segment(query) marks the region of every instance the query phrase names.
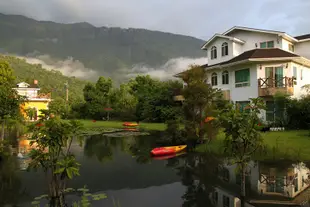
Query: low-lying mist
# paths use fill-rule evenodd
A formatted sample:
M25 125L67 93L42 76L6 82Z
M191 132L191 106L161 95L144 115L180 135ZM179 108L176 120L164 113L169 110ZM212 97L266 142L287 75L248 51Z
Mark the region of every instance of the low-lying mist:
M159 67L153 67L147 66L143 64L136 65L131 68L122 68L114 70L114 74L108 74L117 84L121 83L137 76L138 75L149 75L154 78L165 80L174 79L174 75L188 69L189 65L195 64L200 65L208 63L206 58L194 58L180 57L178 58L171 59L164 64ZM68 76L74 76L78 78L87 80L96 81L99 76L106 74L106 72L85 67L82 62L71 57L64 60L55 59L47 55L38 55L34 56L16 56L23 59L27 62L31 64L41 64L44 69L51 70L55 70L60 71L63 75Z

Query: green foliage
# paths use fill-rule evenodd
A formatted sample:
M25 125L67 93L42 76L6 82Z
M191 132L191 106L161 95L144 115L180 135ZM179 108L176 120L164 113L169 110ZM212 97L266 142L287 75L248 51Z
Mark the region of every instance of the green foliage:
M35 117L36 109L34 108L29 108L25 109L25 112L28 118L31 120Z
M49 54L56 61L60 59L62 60L68 57L72 57L82 62L87 68L91 68L99 72L100 75L108 75L116 79L120 78L121 69L130 68L134 65L141 63L151 66L158 66L165 63L172 58L185 57L203 57L204 55L200 48L204 41L191 37L141 29L127 29L102 27L98 28L86 23L65 24L43 21L37 21L21 16L4 15L0 13L0 31L8 31L0 33L0 41L1 49L7 52L24 55L37 51L38 54L44 55Z
M138 121L163 122L174 119L178 118L182 115L181 107L176 104L173 99L174 91L182 88L182 84L178 81L172 81L160 82L159 80L153 79L149 75L145 76L138 76L134 79L132 79L129 83L133 95L137 98L138 102L136 109L136 117Z
M241 163L248 162L256 151L263 147L263 140L259 131L254 127L260 122L259 116L260 110L265 109L264 101L258 98L256 99L251 99L251 103L246 107L248 111L245 110L241 111L236 107L232 108L226 112L222 114L221 118L221 122L224 129L225 137L224 146L225 150L237 163Z
M51 113L61 116L63 118L67 118L69 114L70 110L70 107L63 98L59 97L57 97L51 101L48 106L49 109Z
M213 120L205 124L206 117L216 117L220 112L218 109L223 105L222 94L220 90L212 88L210 85L205 83L206 73L204 69L199 66L194 66L190 67L189 71L184 75L183 79L187 84L183 91L183 95L185 99L183 106L185 121L185 130L186 130L188 139L194 141L192 142L197 142L197 140L202 140L206 138L210 140L216 136L219 127L217 121Z
M4 61L0 61L0 85L8 84L8 85L12 86L13 83L15 79L15 76L13 74L13 70L10 66L8 62Z
M42 93L52 93L52 98L61 97L65 97L65 83L68 82L69 86L69 102L73 103L78 100L81 100L83 97L82 91L86 83L87 82L73 77L69 77L62 75L59 71L51 70L51 71L44 69L41 65L37 64L30 64L26 63L26 61L22 59L9 56L0 55L0 62L4 61L10 64L10 66L14 69L14 73L16 77L15 83L24 82L33 83L33 80L38 80L39 85L41 90L39 91Z
M49 111L44 111L42 119L33 125L30 126L30 130L32 131L31 144L36 147L30 153L31 161L28 168L35 168L33 169L42 168L45 173L46 173L49 185L49 194L50 204L53 206L64 206L64 191L67 178L71 180L74 176L79 175L79 164L75 159L74 155L70 151L71 145L74 138L79 138L79 134L83 126L77 121L73 120L69 121L65 121L56 116L55 118L51 117L47 118L50 113Z
M95 201L98 201L107 198L106 194L102 193L100 194L95 194L89 193L89 189L85 188L87 187L85 186L82 188L77 189L69 188L65 189L64 192L64 193L69 194L75 194L79 196L80 198L80 200L78 201L74 201L71 205L74 207L86 207L91 206L91 203ZM33 207L40 207L41 205L41 201L44 200L48 199L48 195L42 195L37 197L36 197L32 203L31 203Z

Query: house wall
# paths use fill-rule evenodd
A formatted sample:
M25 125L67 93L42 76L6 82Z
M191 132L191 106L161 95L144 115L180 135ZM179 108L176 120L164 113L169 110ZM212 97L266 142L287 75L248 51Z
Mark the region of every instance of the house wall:
M214 207L223 207L223 196L229 197L229 202L230 200L229 207L241 207L241 200L237 197L223 189L218 187L216 187L215 190L218 194L218 199L217 203L214 203ZM245 203L245 207L253 207L255 206L248 204L250 203ZM211 200L212 199L212 195L210 195Z
M288 183L286 183L286 178L287 177L283 176L284 184L285 182L287 186L284 186L284 193L279 193L267 192L267 186L266 182L260 183L258 185L258 190L259 194L261 192L266 195L275 195L275 194L287 197L293 198L303 191L308 188L309 184L308 186L305 182L303 186L303 178L306 179L308 178L309 169L302 163L298 163L294 168L294 173L296 173L299 175L297 176L298 182L298 189L299 190L295 191L295 187L293 183L294 182Z
M26 117L26 112L25 114L24 109L31 108L36 108L38 117L40 114L41 116L41 114L40 110L43 109L48 109L48 105L49 101L27 101L29 102L25 102L22 106L21 104L21 110L24 116Z
M289 45L291 44L295 45L294 44L287 40L283 38L282 37L281 45L282 43L281 48L286 51L292 52L290 51L289 50Z
M233 42L230 40L223 38L218 38L211 42L211 44L207 47L208 55L208 64L211 65L226 61L230 60L233 56ZM229 43L228 44L228 55L226 56L222 56L222 45L225 42ZM218 47L217 48L217 58L212 60L211 57L211 49L214 46Z
M233 42L233 56L235 57L241 54L243 51L242 46L244 46L238 43Z
M256 32L244 31L238 30L228 35L239 39L240 39L246 42L242 46L242 52L248 51L249 50L256 49L256 45L255 45L257 42L257 48L260 48L260 43L263 42L270 41L274 41L274 47L277 48L282 48L282 44L281 37L279 37L279 42L277 41L278 39L278 35L274 34L269 34Z
M237 67L218 69L207 71L207 83L211 84L211 77L213 72L216 72L218 76L218 85L213 87L215 87L224 90L230 90L231 100L235 102L236 101L248 101L250 97L251 98L255 98L258 96L257 65L256 64L252 64L248 65L241 65ZM250 86L236 88L235 85L235 71L237 70L246 69L249 68L250 70ZM222 84L222 72L226 70L229 72L229 84L225 85Z
M310 41L304 41L306 42L302 42L295 44L295 53L308 59L310 59Z
M306 91L302 89L303 86L307 84L310 84L310 68L301 65L296 63L291 63L291 76L288 77L294 76L293 75L293 67L296 67L297 69L297 76L296 85L294 85L294 93L293 97L296 98L300 98L301 96L306 94Z
M26 96L28 98L37 97L37 93L38 89L21 88L16 88L17 91L19 95L24 96Z

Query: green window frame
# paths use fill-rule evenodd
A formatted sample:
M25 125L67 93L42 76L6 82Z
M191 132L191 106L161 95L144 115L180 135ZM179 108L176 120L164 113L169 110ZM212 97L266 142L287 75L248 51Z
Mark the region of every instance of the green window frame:
M260 43L260 47L261 49L270 48L274 48L274 41L265 41L267 42L262 42Z
M241 69L243 70L239 70L235 71L235 87L241 87L250 86L250 69Z
M268 41L267 44L267 48L274 48L274 41Z
M267 48L267 43L265 42L261 42L260 45L261 50L262 49Z

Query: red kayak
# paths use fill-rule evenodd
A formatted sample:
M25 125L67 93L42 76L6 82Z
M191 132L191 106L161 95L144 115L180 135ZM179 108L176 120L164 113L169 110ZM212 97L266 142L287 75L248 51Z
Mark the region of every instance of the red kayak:
M180 152L186 148L186 145L180 145L178 146L161 147L155 148L151 151L151 154L155 156L159 156L175 154Z

